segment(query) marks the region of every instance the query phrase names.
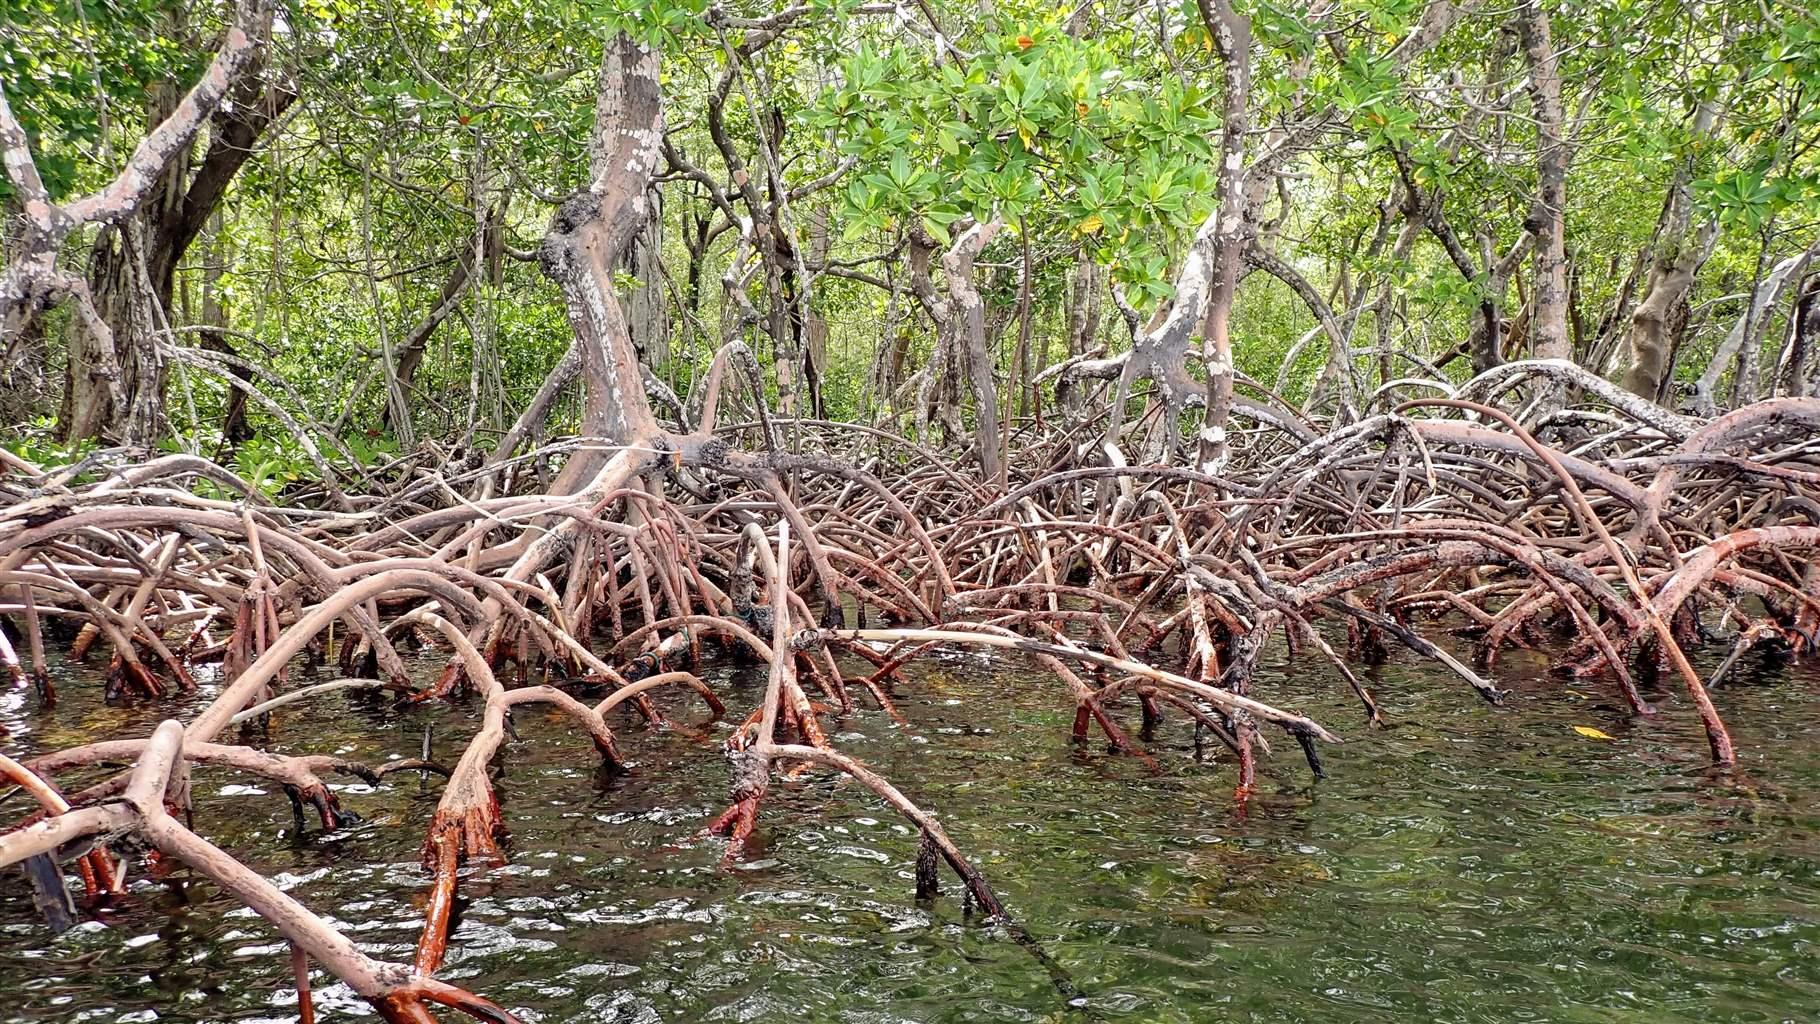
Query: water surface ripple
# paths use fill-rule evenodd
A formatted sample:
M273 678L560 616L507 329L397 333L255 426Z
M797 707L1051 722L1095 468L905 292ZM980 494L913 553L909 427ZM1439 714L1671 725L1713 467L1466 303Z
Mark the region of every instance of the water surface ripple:
M936 812L1035 939L1083 993L1072 1008L1026 948L964 912L954 880L925 905L912 898L913 833L854 785L819 774L775 785L744 864L721 870L721 844L698 835L727 792L719 724L697 737L624 723L621 746L638 765L625 777L595 771L588 744L556 717L524 712L498 775L512 864L469 874L444 976L516 1008L527 1022L837 1021L864 1024L946 1021L1353 1021L1750 1022L1820 1019L1820 674L1759 664L1717 694L1744 756L1736 776L1712 775L1695 719L1666 691L1659 721L1624 723L1607 688L1552 678L1512 661L1498 679L1516 692L1501 710L1422 665L1393 663L1372 674L1391 727L1368 732L1335 678L1303 664L1261 678L1258 693L1313 714L1349 740L1326 751L1330 779L1315 786L1290 741L1266 762L1263 793L1241 811L1231 799L1231 765L1196 761L1190 729L1174 717L1150 745L1163 770L1065 742L1072 712L1054 681L1023 669L923 666L898 696L910 727L866 711L833 723L838 742ZM129 896L55 940L36 921L22 876L0 876L0 1022L294 1021L296 1005L281 944L263 922L182 870L136 881ZM383 957L409 959L427 880L416 855L438 791L402 774L338 788L366 823L329 834L297 827L275 786L200 768L196 826ZM276 748L383 760L414 756L426 723L447 760L474 725L471 706L404 710L340 695L280 716L268 741ZM18 692L0 695L8 752L30 753L101 735L137 735L181 707L102 708L93 676L62 669L62 705L46 714ZM317 1001L324 1020L372 1017L350 992L319 975ZM721 668L736 709L757 698L762 669ZM1610 732L1611 743L1576 734L1579 723ZM699 722L699 708L676 704L674 716Z

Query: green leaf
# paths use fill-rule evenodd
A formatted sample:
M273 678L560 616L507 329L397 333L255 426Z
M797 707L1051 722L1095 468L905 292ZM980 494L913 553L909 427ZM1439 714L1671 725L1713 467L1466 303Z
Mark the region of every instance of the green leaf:
M1097 176L1089 170L1083 176L1080 183L1082 195L1091 207L1097 207L1103 205L1105 198Z

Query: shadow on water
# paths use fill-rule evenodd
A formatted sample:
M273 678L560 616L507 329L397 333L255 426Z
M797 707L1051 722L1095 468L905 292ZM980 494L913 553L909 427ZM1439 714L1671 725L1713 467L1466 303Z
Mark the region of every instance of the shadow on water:
M543 1022L1208 1020L1341 1022L1363 1020L1744 1022L1816 1019L1820 1000L1820 673L1744 664L1718 695L1745 758L1737 774L1711 774L1695 719L1665 690L1658 719L1626 722L1600 684L1565 681L1513 659L1499 669L1512 698L1497 710L1426 666L1392 662L1372 679L1390 726L1367 732L1338 679L1302 664L1261 679L1259 688L1337 728L1350 742L1324 750L1330 778L1313 785L1294 743L1279 741L1260 796L1235 808L1229 763L1196 761L1191 726L1172 716L1150 745L1163 770L1065 742L1072 712L1053 680L1023 670L923 665L899 697L909 728L867 712L830 723L837 741L937 812L1018 918L1023 933L967 916L952 877L936 900L912 898L916 835L852 784L819 774L776 784L744 863L723 871L720 844L699 835L723 801L729 776L714 741L624 723L630 775L603 774L566 722L526 713L498 774L511 864L468 876L445 974ZM290 1021L295 1013L282 946L260 920L181 871L137 880L130 894L55 940L35 919L24 877L9 871L0 882L0 1022ZM337 788L365 821L332 833L297 826L276 787L208 769L196 774L197 827L335 921L374 955L409 959L427 879L416 858L439 788L403 774ZM339 694L276 718L271 747L382 761L417 756L426 725L447 757L475 725L470 706L409 709ZM31 753L102 735L137 735L181 707L104 708L96 677L63 668L60 707L45 714L21 694L0 695L7 750ZM319 979L318 1005L327 1020L371 1016L349 991ZM727 668L720 683L756 697L761 670ZM1614 739L1589 739L1572 726L1594 726ZM698 708L676 705L675 717L699 722Z

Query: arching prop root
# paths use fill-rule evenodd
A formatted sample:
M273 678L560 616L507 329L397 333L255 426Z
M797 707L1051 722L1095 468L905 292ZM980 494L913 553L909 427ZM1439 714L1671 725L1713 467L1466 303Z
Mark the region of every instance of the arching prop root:
M119 801L101 806L77 808L0 837L0 868L37 856L52 855L97 835L135 834L164 856L199 873L270 923L293 946L292 965L301 975L300 959L314 960L369 1002L387 1022L433 1022L425 1002L456 1008L479 1020L504 1024L517 1020L509 1011L471 993L425 977L405 967L372 959L341 933L263 877L179 823L167 810L170 786L184 774L185 727L177 721L165 721L147 741Z
M458 656L484 697L482 724L452 771L428 831L421 856L424 867L434 874L415 962L417 971L426 976L436 971L446 954L448 934L461 865L470 858L498 864L504 860L496 838L500 825L500 808L487 772L505 740L513 706L548 702L580 722L589 734L604 763L616 769L623 768L612 733L597 709L585 706L568 694L545 685L505 691L476 649L461 632L439 616L420 612L419 617L439 629L458 651Z
M814 632L792 640L786 579L779 570L771 577L771 659L761 716L754 742L736 754L732 806L710 826L710 831L730 835L729 855L741 848L753 830L758 809L769 786L771 766L777 760L793 760L834 769L856 780L917 827L920 838L917 895L933 894L933 868L924 869L930 847L961 877L972 900L989 917L1004 918L1005 910L984 879L947 836L936 818L913 803L897 788L857 760L824 744L780 744L775 741L779 712L788 691L795 685L795 651L815 640ZM777 553L772 568L789 565L789 524L779 523Z
M46 647L102 645L129 700L183 686L191 669L221 661L219 694L184 730L184 765L231 767L275 780L332 829L346 819L320 775L354 766L218 741L224 730L356 688L399 688L413 645L447 653L446 685L418 692L426 700L465 686L482 702L480 725L454 764L422 853L433 878L415 967L424 977L444 960L461 872L501 859L500 810L486 768L509 749L514 709L538 702L582 729L609 767L624 764L607 717L622 705L661 726L671 683L686 686L718 717L725 707L696 665L716 645L769 666L766 698L737 729L734 797L715 825L737 857L773 784L819 768L842 772L904 815L918 834L919 893L933 892L932 868L947 862L982 909L1003 911L931 815L829 741L828 716L855 712L850 664L862 658L873 703L895 715L890 687L917 685L902 666L960 648L1028 657L1056 678L1080 740L1097 728L1114 750L1144 757L1122 723L1136 718L1147 741L1172 713L1233 751L1240 793L1262 784L1268 733L1288 731L1317 777L1327 728L1285 707L1263 666L1280 632L1288 657L1316 657L1372 723L1394 713L1394 694L1374 693L1338 649L1341 623L1362 655L1399 645L1445 666L1493 704L1504 692L1423 620L1476 639L1484 666L1513 646L1564 651L1556 664L1581 677L1608 678L1634 714L1651 714L1633 675L1639 657L1678 668L1719 764L1735 758L1709 689L1677 654L1698 639L1712 609L1736 627L1721 677L1745 650L1768 641L1808 654L1820 615L1820 578L1806 557L1820 542L1819 401L1781 398L1708 422L1658 417L1624 404L1565 410L1542 424L1466 399L1396 406L1393 388L1377 415L1325 431L1301 418L1261 419L1218 476L1174 465L1128 465L1071 427L1019 428L1004 490L984 490L922 446L867 427L767 418L717 429L711 400L692 433L648 429L628 445L594 446L566 495L499 495L426 486L403 461L395 489L351 513L220 502L164 485L218 472L202 459L160 459L82 486L1 477L0 610L0 666L14 689L48 677ZM144 758L148 739L110 739L29 762L41 775ZM109 810L130 781L124 775L94 783L13 836ZM308 663L353 666L378 677L292 687L285 672ZM119 885L118 863L85 849L75 864L97 894ZM420 1020L441 989L392 989L394 1019ZM799 543L778 553L764 540L771 524L786 524ZM1497 370L1499 387L1524 382L1522 366ZM785 429L817 457L782 451Z

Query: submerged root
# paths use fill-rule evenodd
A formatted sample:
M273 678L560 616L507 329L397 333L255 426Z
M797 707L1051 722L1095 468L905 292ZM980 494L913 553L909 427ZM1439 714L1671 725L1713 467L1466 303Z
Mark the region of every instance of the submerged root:
M171 831L157 801L117 803L139 775L100 780L0 838L0 863L57 850L74 837L137 829L165 856L209 865L312 959L357 986L388 1020L429 1021L433 1004L491 1021L511 1018L492 1004L428 980L445 959L462 873L502 862L501 811L487 771L515 737L513 714L538 703L583 734L609 769L628 763L608 719L621 706L659 728L682 698L722 716L726 700L697 665L718 644L725 664L765 664L766 695L726 740L734 766L728 807L708 825L736 860L754 837L772 786L818 769L842 773L913 825L918 898L933 898L945 863L983 913L1007 912L934 815L842 749L826 719L870 702L896 718L892 688L917 686L903 665L967 651L1028 660L1052 679L1073 726L1058 742L1102 736L1110 749L1161 765L1136 744L1174 725L1217 740L1241 800L1276 774L1268 739L1287 733L1317 779L1334 730L1287 705L1262 664L1276 647L1316 663L1373 727L1391 713L1338 648L1343 627L1360 657L1389 658L1394 647L1440 663L1492 704L1504 691L1437 631L1471 633L1487 666L1509 647L1565 648L1562 670L1607 680L1633 714L1651 714L1635 678L1656 657L1677 673L1719 765L1737 756L1710 691L1747 651L1766 644L1810 654L1820 625L1820 528L1795 490L1820 471L1812 444L1780 444L1820 426L1820 400L1784 399L1665 435L1626 405L1599 410L1597 422L1629 426L1543 444L1529 425L1481 403L1424 401L1314 435L1266 421L1222 477L1171 465L1129 465L1063 430L1024 429L1004 487L985 489L888 434L805 421L648 433L588 460L561 495L472 494L442 505L408 482L361 513L236 507L113 479L18 499L0 512L0 658L7 684L50 699L44 645L109 652L106 696L162 700L198 665L220 661L220 691L164 748L158 738L111 738L21 767L32 778L93 765L163 762L178 799L186 766L224 766L269 777L331 829L354 820L319 776L353 765L216 743L223 730L355 687L398 687L410 644L445 652L445 667L410 699L425 704L471 691L480 721L452 766L421 854L431 879L414 967L378 966L343 949L324 960L327 937L195 839ZM1694 675L1682 647L1699 641L1703 609L1723 609L1730 655L1711 681ZM285 674L299 658L359 668L383 678L294 687ZM94 893L119 888L117 863L97 847L72 858ZM770 438L785 426L828 454L812 459L782 451ZM1472 394L1522 384L1524 370L1506 367Z
M39 857L99 835L135 834L163 857L193 869L265 919L290 942L293 970L302 976L308 959L323 965L390 1020L411 1021L433 1020L423 1006L425 999L465 1011L477 1019L503 1024L517 1020L511 1013L483 999L405 968L369 958L348 938L256 872L179 823L168 811L172 787L181 783L186 763L186 728L173 720L162 723L145 745L118 801L103 805L74 808L0 836L0 867Z

